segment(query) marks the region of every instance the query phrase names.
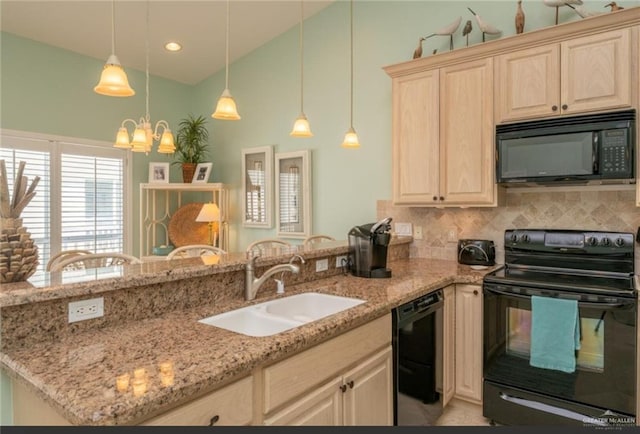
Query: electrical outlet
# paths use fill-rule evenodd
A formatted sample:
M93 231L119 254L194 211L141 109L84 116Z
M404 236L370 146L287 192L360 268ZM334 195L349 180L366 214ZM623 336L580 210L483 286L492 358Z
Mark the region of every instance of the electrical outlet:
M316 261L316 272L320 272L328 270L328 258L323 259L317 260Z
M458 238L458 233L456 228L449 228L447 232L447 241L450 242L457 242Z
M397 235L404 236L411 236L412 234L412 224L410 223L404 223L399 222L395 223L395 231Z
M337 257L336 258L335 268L341 268L347 264L347 257L346 255L342 255Z
M420 226L415 226L414 229L413 235L414 239L423 239L423 234L422 227Z
M102 296L97 298L83 300L69 303L68 310L68 322L70 323L104 316L104 300Z

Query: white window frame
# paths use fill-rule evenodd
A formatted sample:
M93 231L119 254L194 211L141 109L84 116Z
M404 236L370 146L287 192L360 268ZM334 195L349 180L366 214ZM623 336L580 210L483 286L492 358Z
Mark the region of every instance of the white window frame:
M9 149L22 149L42 152L42 147L24 141L32 141L48 142L51 151L50 157L51 186L60 186L61 180L61 156L62 152L73 153L74 148L92 148L97 157L113 158L113 144L109 142L80 138L7 129L0 129L0 135L2 139L1 147ZM132 230L132 208L130 204L133 198L131 182L132 178L132 156L128 151L116 150L123 153L123 160L124 164L123 171L123 245L124 253L132 254L133 249ZM51 245L61 245L61 227L59 206L61 202L60 188L55 188L50 192L51 208L51 220L50 241ZM6 142L7 138L17 139L21 142L19 146L14 146Z

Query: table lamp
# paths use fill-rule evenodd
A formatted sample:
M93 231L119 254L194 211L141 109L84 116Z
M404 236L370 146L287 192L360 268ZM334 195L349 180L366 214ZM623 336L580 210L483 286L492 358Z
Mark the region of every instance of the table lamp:
M209 241L210 245L215 246L215 240L213 230L213 223L220 220L220 211L218 206L214 203L207 203L203 205L203 206L195 220L198 222L207 222L209 229Z

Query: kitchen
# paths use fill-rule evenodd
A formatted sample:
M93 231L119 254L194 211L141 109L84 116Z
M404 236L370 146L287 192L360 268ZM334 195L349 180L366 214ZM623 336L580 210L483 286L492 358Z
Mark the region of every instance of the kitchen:
M500 241L504 230L510 227L569 227L625 231L637 229L638 215L634 204L635 190L595 191L574 188L567 191L548 191L544 189L506 193L506 204L496 208L463 208L443 209L394 207L391 203L391 147L391 99L389 79L380 67L408 60L416 35L425 28L436 28L451 19L449 8L434 9L432 2L406 4L404 8L384 2L355 8L355 128L374 153L347 152L338 146L348 118L347 11L346 4L335 4L306 25L309 36L306 46L307 53L326 53L331 44L341 47L324 59L306 53L309 61L345 65L342 72L322 67L306 66L306 110L317 136L304 146L287 136L291 116L297 112L295 97L291 96L292 115L283 107L277 120L263 117L264 103L276 101L264 84L281 94L293 93L287 87L296 82L296 59L292 56L290 65L269 63L266 71L262 56L246 58L231 67L231 87L243 115L241 123L213 123L213 138L215 147L213 180L239 186L239 148L275 142L282 151L310 146L314 153L314 232L330 234L344 240L346 232L353 225L390 215L397 222L410 222L424 229L422 240L415 240L411 247L411 257L455 259L456 240L460 238L484 238L496 240L498 247L498 263L504 259ZM57 77L70 86L81 82L91 89L95 76L80 77L78 71L44 57L43 46L3 34L3 55L33 50L33 56L19 57L25 65L3 63L3 85L9 80L16 89L3 89L3 106L17 109L3 112L3 128L31 131L38 129L48 133L110 141L122 115L122 109L104 110L102 104L117 104L91 94L71 105L70 112L60 113L58 103L70 97L63 89L46 86L34 92L38 79L27 80L24 71L47 71L53 62L74 78ZM193 92L198 98L172 100L172 92L154 97L153 113L164 119L176 120L190 110L209 113L223 79L220 73ZM490 21L502 25L506 35L510 34L513 6L502 2L477 2L474 8ZM546 6L524 3L532 29L551 25L550 11ZM327 88L343 89L331 98L344 98L343 113L328 111L317 115L326 125L314 125L313 107L336 106L335 101L327 99ZM236 225L235 245L240 246L269 234L258 230L240 230ZM146 181L147 162L162 158L153 154L148 160L134 161L134 184ZM295 29L283 37L291 53L298 49ZM269 58L283 58L276 43L259 52ZM321 31L342 22L345 36ZM278 89L263 76L284 78L292 76ZM106 111L98 117L74 108L87 106ZM60 54L72 64L86 61L66 52ZM119 103L132 105L131 114L137 114L143 104ZM92 58L89 63L99 70L101 62ZM435 46L443 52L448 44L444 41ZM27 93L13 83L22 83L30 89ZM567 11L562 11L566 20L574 19ZM413 26L406 26L407 19L416 21ZM42 110L43 116L34 115L33 110ZM636 2L619 3L626 6L635 6ZM173 84L171 91L180 90L180 86ZM370 177L371 172L388 175ZM394 27L394 32L377 32ZM475 34L475 43L479 43L480 34ZM331 85L323 84L323 79L331 80ZM429 26L426 16L435 21ZM52 94L51 100L39 100ZM463 45L461 37L456 46Z

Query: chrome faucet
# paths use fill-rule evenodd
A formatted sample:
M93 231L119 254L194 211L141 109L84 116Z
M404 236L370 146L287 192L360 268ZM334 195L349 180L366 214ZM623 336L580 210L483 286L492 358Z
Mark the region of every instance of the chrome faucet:
M245 274L245 300L250 301L255 299L257 292L262 285L266 282L268 278L279 272L289 271L295 274L299 273L300 269L297 265L292 264L295 257L300 255L295 255L289 263L285 264L279 264L272 267L265 271L261 277L257 278L254 276L255 266L255 261L259 254L255 254L250 257L246 265ZM303 263L305 259L300 258Z

